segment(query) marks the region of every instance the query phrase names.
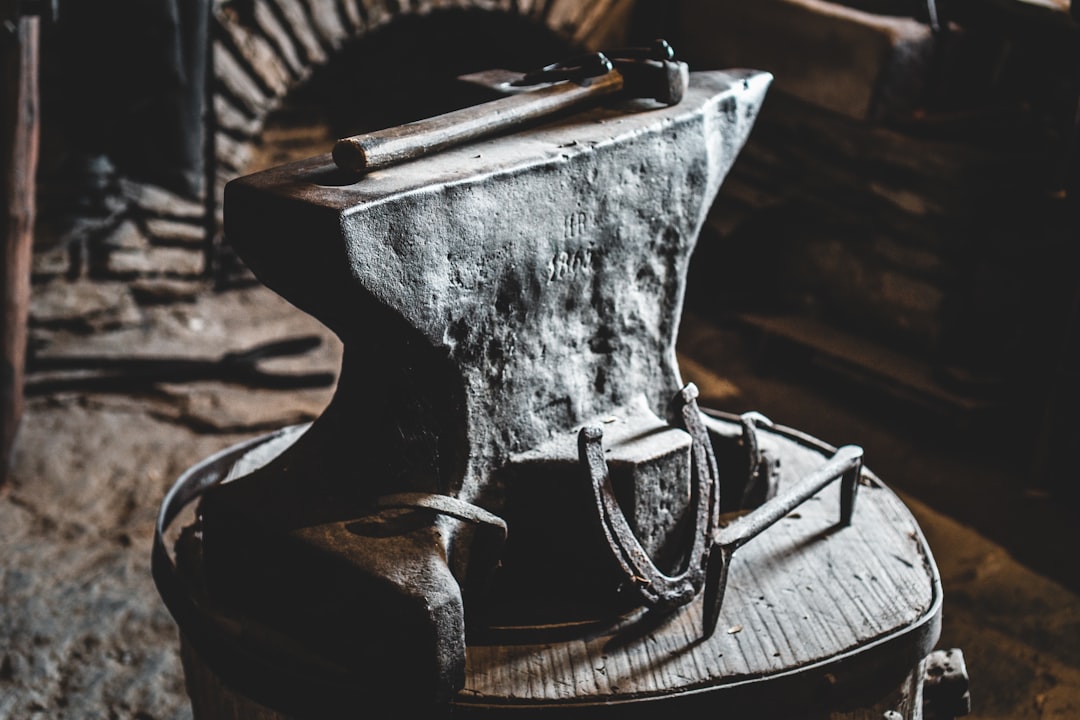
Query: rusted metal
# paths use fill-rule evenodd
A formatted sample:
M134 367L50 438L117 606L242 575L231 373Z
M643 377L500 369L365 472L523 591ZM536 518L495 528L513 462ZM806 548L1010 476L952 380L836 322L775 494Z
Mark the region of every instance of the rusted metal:
M841 479L839 527L847 526L851 522L862 466L863 451L861 447L849 445L839 448L827 462L786 491L725 526L714 531L712 548L710 553L703 613L704 633L707 637L715 631L725 593L729 566L735 551L786 516L835 480Z
M706 637L715 631L724 596L728 566L735 550L773 525L835 480L841 479L841 502L838 526L850 525L862 464L863 449L856 446L843 446L823 466L778 497L773 497L725 527L718 527L720 482L710 440L702 424L696 402L697 390L692 384L685 387L677 397L680 405L679 412L694 440L692 500L694 522L689 560L683 572L672 577L659 571L640 544L623 516L611 484L602 443L603 431L599 426L586 426L579 432L580 462L587 468L601 524L612 553L647 606L669 611L689 602L705 589L703 632ZM766 419L758 414L742 416L743 442L751 459L745 483L748 488L765 481L772 463L764 458L756 439L756 424Z
M658 39L648 46L617 48L550 65L527 73L509 82L511 86L517 88L567 80L578 82L614 69L622 76L623 86L620 92L622 97L654 100L667 105L676 104L681 101L688 82L688 68L686 64L676 60L674 50L666 40Z
M701 422L696 400L699 391L690 383L676 395L677 409L693 439L692 481L691 486L692 545L684 571L672 577L659 570L634 534L619 505L611 481L602 440L604 431L598 426L585 426L579 433L579 450L581 462L587 469L601 526L612 554L646 606L670 611L695 599L703 587L711 535L719 500L719 477L709 438Z
M757 429L759 423L770 427L773 422L759 412L753 411L740 415L742 427L742 444L746 452L748 465L747 478L740 501L740 507L746 509L754 508L771 499L776 495L778 484L779 460L759 445Z
M924 720L950 720L970 714L971 709L970 683L963 652L958 648L936 650L927 656L925 670L923 689L923 706Z
M547 65L537 70L527 72L511 84L522 87L566 81L582 83L599 76L605 75L613 70L615 66L604 52L597 52Z

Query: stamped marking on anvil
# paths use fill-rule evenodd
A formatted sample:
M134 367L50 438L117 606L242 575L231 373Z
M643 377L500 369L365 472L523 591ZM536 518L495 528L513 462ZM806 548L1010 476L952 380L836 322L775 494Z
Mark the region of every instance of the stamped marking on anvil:
M552 282L571 279L581 273L591 272L594 268L593 264L595 251L591 243L590 246L558 251L548 264L548 283Z
M563 243L557 247L547 265L547 279L549 283L571 279L582 273L591 272L594 268L594 258L597 252L595 242L591 239L586 241L585 237L592 224L588 213L579 209L563 215Z
M583 211L576 211L566 215L564 221L565 228L564 233L564 239L569 240L582 236L585 232L589 224L588 214Z

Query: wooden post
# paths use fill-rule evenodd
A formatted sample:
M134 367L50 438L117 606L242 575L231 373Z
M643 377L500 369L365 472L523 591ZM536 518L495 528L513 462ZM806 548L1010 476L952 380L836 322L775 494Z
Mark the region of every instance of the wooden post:
M7 480L13 446L23 407L23 388L35 205L35 179L37 164L39 126L38 87L38 46L39 18L23 17L12 20L7 27L0 27L0 48L3 82L0 92L0 183L3 199L1 228L4 260L0 275L0 293L3 299L3 310L0 316L0 343L3 347L0 368L0 485Z

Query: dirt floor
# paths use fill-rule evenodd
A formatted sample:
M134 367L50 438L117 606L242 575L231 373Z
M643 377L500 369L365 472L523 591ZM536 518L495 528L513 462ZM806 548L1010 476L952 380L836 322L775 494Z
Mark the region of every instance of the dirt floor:
M34 373L12 478L0 496L0 718L106 718L152 720L191 718L179 657L176 626L158 596L148 569L155 515L168 487L188 467L218 450L262 432L317 417L333 389L269 390L217 381L159 383L137 393L46 384L50 376ZM972 528L980 522L976 511L942 513L961 506L955 496L940 489L955 481L964 489L981 483L991 508L1011 491L992 459L979 461L947 442L930 442L853 408L831 404L828 397L786 379L759 375L747 361L751 356L733 333L688 316L680 345L684 375L702 388L704 404L731 412L755 409L831 442L864 444L869 466L900 493L920 522L938 561L944 585L944 628L940 646L963 648L972 680L973 717L988 720L1080 717L1080 597L1066 589L1067 578L1038 573L1016 560L1003 535L993 540ZM196 301L140 305L121 287L63 284L35 288L33 342L39 355L178 356L212 359L271 340L316 333L324 342L304 357L266 362L265 369L283 372L337 371L341 346L325 328L260 286L204 293Z

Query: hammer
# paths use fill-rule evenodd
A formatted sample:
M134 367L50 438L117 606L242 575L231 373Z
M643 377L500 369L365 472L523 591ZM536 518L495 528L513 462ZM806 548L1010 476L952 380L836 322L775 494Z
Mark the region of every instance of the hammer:
M618 94L623 97L654 100L666 105L678 104L688 85L688 69L685 63L676 61L670 45L665 40L657 40L649 46L595 53L544 67L520 76L496 71L466 76L480 81L502 79L497 85L510 95L492 101L399 126L339 139L334 146L332 156L338 167L352 172L365 173L429 155L458 145L519 127L525 123L584 105L599 98Z

